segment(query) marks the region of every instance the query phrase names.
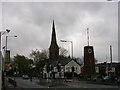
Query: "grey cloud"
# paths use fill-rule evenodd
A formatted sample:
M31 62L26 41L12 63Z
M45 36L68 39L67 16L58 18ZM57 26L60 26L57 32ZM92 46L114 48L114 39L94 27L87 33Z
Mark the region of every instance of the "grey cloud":
M104 58L104 54L108 52L106 51L102 54L101 48L105 49L105 45L109 45L109 41L112 45L113 44L116 51L115 52L114 56L117 57L117 39L116 41L117 35L117 8L116 3L88 2L83 2L78 3L71 2L73 3L67 3L63 2L59 3L51 2L53 3L46 2L48 3L40 2L39 3L33 2L35 3L29 2L19 3L14 2L8 3L10 2L7 2L3 3L3 28L9 27L10 29L14 29L12 30L19 35L18 39L16 42L15 47L12 43L15 41L11 39L11 45L9 42L9 48L13 49L13 55L19 51L19 53L29 54L31 49L34 48L38 48L42 49L43 48L48 49L50 44L51 34L52 22L53 18L55 21L56 29L58 44L61 45L60 39L74 40L74 54L77 58L83 55L83 49L85 44L86 46L86 28L89 27L90 29L91 44L95 46L96 50L95 52L97 56L95 57L103 57L103 58L99 60L103 60ZM88 23L87 23L88 19L92 19ZM86 23L89 24L87 27Z

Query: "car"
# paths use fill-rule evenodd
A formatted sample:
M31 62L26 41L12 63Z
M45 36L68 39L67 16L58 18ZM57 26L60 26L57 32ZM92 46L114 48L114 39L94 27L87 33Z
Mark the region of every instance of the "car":
M89 81L92 79L88 77L86 80Z
M105 81L110 80L110 77L108 76L106 76L102 79Z
M94 81L96 81L98 79L95 77L91 79Z
M22 78L25 79L29 79L29 76L27 75L23 75Z
M119 86L120 84L120 77L118 77L117 82Z

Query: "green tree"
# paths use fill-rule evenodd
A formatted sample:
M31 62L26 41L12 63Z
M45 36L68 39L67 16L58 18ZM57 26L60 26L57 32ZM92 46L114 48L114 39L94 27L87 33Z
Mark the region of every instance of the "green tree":
M49 57L49 53L48 50L44 50L46 49L39 51L37 48L36 50L32 50L31 54L30 52L30 56L34 61L34 63L36 67L35 71L38 75L41 71L42 73L42 68L43 68L46 61L46 59L47 61Z
M18 68L17 69L19 73L19 75L28 74L30 74L31 65L33 64L33 60L29 59L23 55L16 54L18 55L14 56L14 63L17 64Z
M49 50L44 49L42 50L34 49L36 50L32 50L31 54L30 52L30 57L33 59L36 66L36 72L39 73L43 70L42 69L47 61L48 61L49 57ZM63 59L67 57L67 55L68 51L65 49L61 47L60 47L59 51L60 55L59 54L59 59Z

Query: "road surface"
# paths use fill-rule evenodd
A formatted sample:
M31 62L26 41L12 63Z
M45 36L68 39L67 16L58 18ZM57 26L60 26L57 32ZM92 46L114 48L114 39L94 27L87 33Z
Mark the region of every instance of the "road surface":
M120 90L120 86L118 87L119 86L104 85L93 84L89 84L84 81L76 82L72 83L74 82L63 83L66 85L62 86L55 86L51 87L45 86L38 84L39 80L37 78L33 78L32 82L28 79L16 78L15 79L17 83L17 87L15 88L13 90L37 90L35 89L40 90L44 89L53 90L68 90L66 89L71 90L73 90L74 87L74 90L109 90L107 89L112 90ZM8 88L8 89L5 90L12 90L12 89ZM82 89L79 89L80 88Z

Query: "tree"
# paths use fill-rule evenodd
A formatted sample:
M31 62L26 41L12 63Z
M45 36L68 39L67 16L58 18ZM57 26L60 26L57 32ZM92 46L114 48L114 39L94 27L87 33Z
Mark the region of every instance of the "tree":
M35 63L38 63L40 61L44 61L42 60L48 59L49 56L48 53L49 55L48 50L44 50L46 49L39 51L37 48L36 50L32 50L31 54L30 52L30 57L32 57Z
M81 58L80 58L78 57L73 59L76 60L78 63L83 64L84 62L81 56Z
M60 56L64 56L64 57L68 56L68 52L65 48L61 47L59 49L59 54Z
M41 72L43 67L44 67L44 65L46 61L49 57L49 53L48 50L42 49L44 50L39 51L37 48L36 50L32 50L31 54L30 52L30 57L32 57L34 61L34 63L36 66L36 71L35 71L37 74Z
M16 56L14 56L14 62L13 62L13 66L14 64L17 64L18 67L18 69L17 69L19 73L19 75L23 75L23 74L30 74L31 64L33 64L33 60L29 59L23 55L19 55L17 54ZM14 67L14 66L13 67Z

